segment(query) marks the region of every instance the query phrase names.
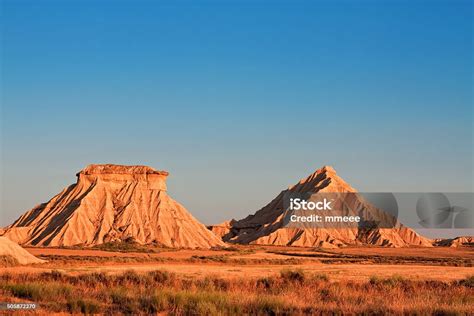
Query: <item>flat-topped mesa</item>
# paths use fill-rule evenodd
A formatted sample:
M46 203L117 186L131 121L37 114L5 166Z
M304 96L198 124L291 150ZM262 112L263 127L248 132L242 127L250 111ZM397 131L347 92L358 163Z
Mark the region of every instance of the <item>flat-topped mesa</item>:
M167 171L161 171L147 166L137 165L128 166L126 165L104 164L90 164L75 175L78 177L78 183L87 183L101 181L112 183L137 182L144 185L148 189L166 191L166 179L169 174Z
M110 242L132 241L142 244L153 244L165 247L184 248L202 248L221 247L225 245L220 238L210 231L187 211L185 207L172 199L166 190L166 178L169 173L144 166L127 166L106 164L102 165L89 165L77 174L78 181L64 189L50 200L37 206L25 213L0 233L21 245L51 247L82 245L82 246L92 246Z

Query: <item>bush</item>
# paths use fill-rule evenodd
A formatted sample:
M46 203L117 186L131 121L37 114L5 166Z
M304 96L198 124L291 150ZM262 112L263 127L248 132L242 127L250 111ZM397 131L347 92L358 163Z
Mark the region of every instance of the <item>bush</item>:
M281 278L286 281L295 282L304 282L305 278L305 274L303 270L299 269L295 269L297 270L282 270L280 273Z
M331 293L329 289L321 289L320 292L320 296L322 301L327 301L331 297Z
M369 283L372 285L376 285L381 283L381 279L377 276L374 275L369 278Z
M146 283L146 280L148 275L138 274L136 271L132 270L128 270L123 273L123 274L119 275L116 277L117 283L121 285L128 284L135 284L137 285Z
M214 290L225 291L229 289L230 287L230 282L227 280L220 278L212 277L207 275L204 279L196 281L196 284L199 288L207 290Z
M317 274L313 276L313 280L319 281L323 281L325 282L329 281L329 279L328 275L324 274Z
M324 274L307 274L300 270L282 270L280 276L263 277L257 280L245 278L239 279L228 279L216 277L181 277L176 274L158 270L146 273L126 272L119 274L90 273L81 275L63 274L57 271L40 274L14 273L0 275L0 292L6 299L16 297L22 300L30 300L39 304L42 314L64 313L79 314L92 314L96 313L145 315L154 314L191 315L239 315L243 314L260 315L293 314L363 314L369 315L394 314L472 314L471 306L474 276L469 276L461 280L450 282L431 280L408 280L397 275L387 278L371 277L369 282L338 280L325 283L329 278Z
M174 274L167 271L158 270L152 271L151 271L146 274L152 279L154 283L167 284L174 280L176 276Z
M227 247L222 247L221 249L227 251L239 252L241 249L235 246L229 246ZM216 249L219 250L220 250L220 249Z
M9 255L3 255L1 256L0 257L0 267L8 267L15 266L19 265L19 263L17 259Z
M388 278L383 279L376 276L371 276L369 280L369 284L374 285L384 286L391 287L401 286L408 287L410 286L410 282L406 279L399 275L395 274Z
M90 273L82 274L78 276L73 278L73 283L82 283L90 287L96 287L97 285L108 286L112 283L111 282L112 277L110 277L106 274L102 272L98 273L99 272L92 272L94 273Z
M257 280L256 285L257 288L261 288L268 289L273 288L276 282L277 281L273 278L269 277L265 277Z
M22 284L9 284L3 287L12 293L14 297L29 299L34 301L47 300L56 300L59 298L63 297L67 298L71 296L72 292L72 287L66 284L44 283L24 283Z
M65 275L61 271L55 270L50 271L52 272L45 272L40 275L41 277L48 278L55 281L61 280L63 279Z
M191 262L201 261L210 262L216 262L225 263L229 261L229 256L227 255L214 255L206 256L196 255L192 255L190 259Z
M13 296L20 298L23 298L31 300L36 301L40 300L42 297L42 293L43 287L39 284L10 284L5 287L5 288L11 292Z
M122 312L126 314L134 314L137 312L137 308L135 302L133 298L129 293L126 288L120 288L113 288L110 293L110 297L112 301L113 304Z
M170 298L171 296L168 291L159 291L153 295L146 295L139 298L139 303L142 311L148 314L153 314L164 311L168 310L169 306Z
M460 281L461 286L462 285L470 288L474 288L474 275L471 275Z
M176 293L171 300L177 311L179 311L187 315L216 315L220 312L228 311L231 309L231 305L228 299L229 297L224 294L206 291L196 292L181 291Z
M399 285L399 284L403 284L405 281L405 280L402 276L398 275L392 275L391 277L384 280L383 279L383 284L386 285L393 287Z
M126 240L109 242L97 245L91 248L104 251L117 252L121 252L125 253L130 252L153 253L157 251L154 248L159 245L154 244L144 245L137 242L132 239L128 239Z
M86 299L79 299L75 300L69 300L67 303L67 307L69 312L74 313L90 314L96 314L100 312L101 311L100 304L100 303L94 300Z
M249 310L250 314L263 315L274 315L287 314L291 314L289 310L292 309L277 297L273 296L259 296L251 305Z

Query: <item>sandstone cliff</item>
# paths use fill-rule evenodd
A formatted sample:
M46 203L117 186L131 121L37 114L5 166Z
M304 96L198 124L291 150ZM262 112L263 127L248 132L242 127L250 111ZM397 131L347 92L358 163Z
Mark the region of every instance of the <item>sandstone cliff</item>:
M207 226L207 228L213 232L213 233L221 238L222 238L229 233L232 226L235 221L236 220L229 220L231 221L226 221L222 223L214 225Z

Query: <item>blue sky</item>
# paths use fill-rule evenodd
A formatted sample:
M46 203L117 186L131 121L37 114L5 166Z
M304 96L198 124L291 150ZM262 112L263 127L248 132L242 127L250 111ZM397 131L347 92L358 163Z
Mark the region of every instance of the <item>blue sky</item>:
M213 223L232 218L241 218L261 207L283 189L325 164L333 165L343 178L360 191L473 191L472 28L472 1L180 1L85 1L2 1L2 215L0 225L6 225L36 204L46 201L76 179L74 173L91 163L143 164L170 171L169 192L203 222Z

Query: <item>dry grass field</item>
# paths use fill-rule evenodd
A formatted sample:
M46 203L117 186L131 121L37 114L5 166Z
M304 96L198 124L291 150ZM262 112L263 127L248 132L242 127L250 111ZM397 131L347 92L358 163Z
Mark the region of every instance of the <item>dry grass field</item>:
M39 304L38 314L67 313L153 314L201 315L252 314L319 314L323 313L406 314L474 314L474 250L470 248L394 248L390 249L370 247L335 249L330 250L305 248L240 246L213 250L177 250L153 248L148 249L129 247L118 249L111 246L99 249L26 248L30 253L49 262L18 267L3 267L0 276L0 302L34 302Z

